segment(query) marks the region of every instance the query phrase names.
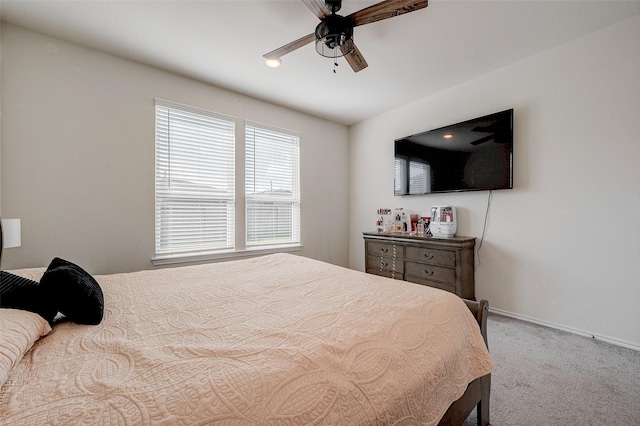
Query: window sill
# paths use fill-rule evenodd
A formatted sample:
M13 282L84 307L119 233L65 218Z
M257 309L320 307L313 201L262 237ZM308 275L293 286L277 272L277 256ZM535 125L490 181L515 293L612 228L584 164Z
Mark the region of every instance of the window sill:
M152 265L157 266L211 261L224 260L229 260L252 257L275 253L301 251L304 247L301 245L293 245L291 246L279 246L277 247L248 249L241 251L218 252L214 253L177 255L171 256L157 256L151 259Z

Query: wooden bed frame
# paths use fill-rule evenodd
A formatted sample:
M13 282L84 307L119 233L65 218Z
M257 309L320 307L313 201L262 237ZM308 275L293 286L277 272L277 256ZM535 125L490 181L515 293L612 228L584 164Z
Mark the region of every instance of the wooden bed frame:
M489 426L489 420L491 373L475 380L469 384L463 396L451 405L439 423L439 425L462 425L472 411L474 407L477 407L477 422L478 426ZM487 325L487 321L489 305L485 299L478 302L464 299L465 303L474 315L480 327L483 338L488 348Z

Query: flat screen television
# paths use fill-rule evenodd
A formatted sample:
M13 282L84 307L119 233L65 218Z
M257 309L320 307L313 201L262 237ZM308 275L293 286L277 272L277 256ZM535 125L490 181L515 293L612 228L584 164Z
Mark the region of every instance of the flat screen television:
M503 111L395 140L394 195L417 195L433 193L509 189L513 189L513 109Z

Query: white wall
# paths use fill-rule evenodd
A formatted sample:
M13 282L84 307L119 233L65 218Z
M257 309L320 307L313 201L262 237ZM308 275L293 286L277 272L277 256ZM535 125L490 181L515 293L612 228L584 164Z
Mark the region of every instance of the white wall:
M476 271L476 297L488 299L494 308L553 325L587 333L625 345L640 348L640 270L640 49L640 17L636 17L438 94L355 125L350 129L350 267L364 269L364 245L361 232L373 229L378 207L402 207L427 214L433 204L451 204L458 207L460 220L457 234L481 238L489 192L401 197L393 197L393 142L396 138L510 108L515 108L514 190L493 191L487 231L480 253L481 264Z
M319 119L133 62L38 34L3 22L2 29L1 74L2 140L1 195L3 216L22 218L22 247L4 251L3 265L5 269L46 265L56 255L78 263L94 274L152 268L150 261L154 254L154 98L161 98L237 117L239 125L246 119L301 132L302 255L348 266L348 224L343 215L348 200L348 130L345 126Z

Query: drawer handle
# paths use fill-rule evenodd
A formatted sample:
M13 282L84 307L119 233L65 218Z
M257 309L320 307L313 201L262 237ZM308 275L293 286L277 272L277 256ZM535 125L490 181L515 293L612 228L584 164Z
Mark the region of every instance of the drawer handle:
M425 269L425 271L424 269L425 275L430 276L432 276L434 273L434 271L430 271Z
M435 257L434 256L433 254L425 253L424 255L426 259L431 260Z
M388 253L389 249L387 248L381 248L381 250L380 248L381 252L386 253Z

